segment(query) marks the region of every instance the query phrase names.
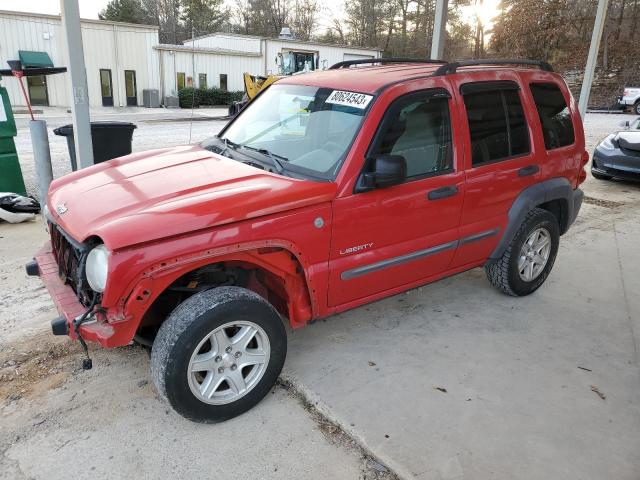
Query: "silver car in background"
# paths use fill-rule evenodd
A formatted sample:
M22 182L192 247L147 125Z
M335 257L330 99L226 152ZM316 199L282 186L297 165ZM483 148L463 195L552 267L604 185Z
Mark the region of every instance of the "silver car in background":
M621 124L622 130L608 135L598 145L594 151L591 172L595 178L603 180L609 180L613 178L621 178L633 180L640 180L640 117L632 121L626 121Z

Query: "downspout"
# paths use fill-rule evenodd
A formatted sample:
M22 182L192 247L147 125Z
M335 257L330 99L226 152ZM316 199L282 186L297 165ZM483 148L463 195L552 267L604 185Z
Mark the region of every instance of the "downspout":
M115 88L114 92L117 92L118 96L118 106L122 107L120 87L119 63L118 46L117 26L113 24L114 44L114 49L115 71L115 80L114 84Z

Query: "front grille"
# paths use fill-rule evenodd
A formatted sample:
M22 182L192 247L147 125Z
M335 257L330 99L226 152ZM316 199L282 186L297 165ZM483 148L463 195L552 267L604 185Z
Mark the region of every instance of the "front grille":
M73 289L81 303L85 306L90 305L93 292L89 287L86 281L85 270L86 260L89 249L87 246L74 240L59 227L53 223L49 223L49 227L51 238L51 242L54 256L58 265L59 276L62 281Z

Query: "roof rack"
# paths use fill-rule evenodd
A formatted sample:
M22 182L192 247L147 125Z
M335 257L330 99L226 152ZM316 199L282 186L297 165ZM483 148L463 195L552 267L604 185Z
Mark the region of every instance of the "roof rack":
M382 64L391 63L405 63L428 64L447 64L447 62L443 60L426 59L408 58L372 58L370 59L364 59L350 60L339 62L331 66L329 69L339 69L352 66L353 65L378 63Z
M433 74L433 76L439 76L456 73L457 68L469 66L492 65L523 65L536 66L545 71L554 72L552 67L547 61L520 59L475 59L471 60L464 60L448 63L438 68Z

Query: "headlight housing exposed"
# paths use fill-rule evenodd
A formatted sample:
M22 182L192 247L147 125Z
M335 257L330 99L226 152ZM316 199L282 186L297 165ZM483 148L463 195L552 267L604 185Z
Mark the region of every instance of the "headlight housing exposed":
M108 271L108 264L110 252L103 243L92 249L87 256L86 265L86 276L90 287L97 292L103 292L106 286Z

